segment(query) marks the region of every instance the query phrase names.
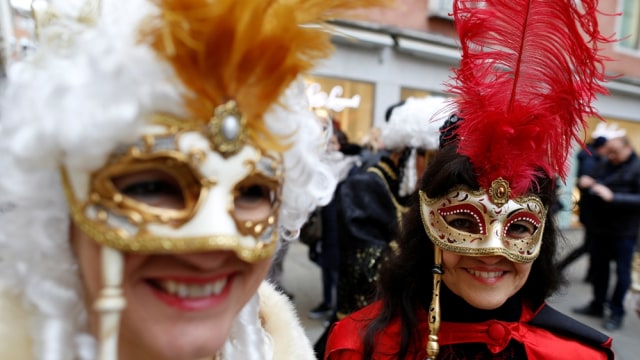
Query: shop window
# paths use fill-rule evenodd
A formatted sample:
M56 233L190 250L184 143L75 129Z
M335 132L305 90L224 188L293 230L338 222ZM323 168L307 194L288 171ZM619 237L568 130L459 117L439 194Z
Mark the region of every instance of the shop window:
M359 143L362 138L369 133L372 126L373 118L373 109L374 93L375 87L373 83L337 78L310 75L305 77L305 81L307 85L316 87L316 92L320 92L320 96L332 97L337 100L337 108L331 109L335 120L337 121L342 131L346 133L350 142ZM352 106L357 103L357 107Z
M605 118L606 124L615 124L620 128L626 130L626 135L636 152L640 151L640 122L629 121L614 119ZM591 135L595 129L598 124L602 122L602 121L596 118L590 118L588 121L588 127L585 138L587 142L591 140Z
M431 93L425 90L412 88L402 87L401 90L401 100L405 100L410 97L420 98L429 96Z

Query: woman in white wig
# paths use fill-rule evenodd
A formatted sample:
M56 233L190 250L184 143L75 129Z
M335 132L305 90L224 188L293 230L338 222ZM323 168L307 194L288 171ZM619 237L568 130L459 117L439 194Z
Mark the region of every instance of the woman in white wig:
M319 24L330 17L342 15L344 10L383 2L373 0L345 1L159 0L112 0L99 5L77 1L54 1L49 9L36 12L39 40L35 54L10 68L3 95L0 125L0 209L0 359L311 359L315 357L288 300L263 283L279 234L293 238L310 210L329 200L335 182L318 160L319 127L307 108L304 91L296 78L330 53L329 33Z

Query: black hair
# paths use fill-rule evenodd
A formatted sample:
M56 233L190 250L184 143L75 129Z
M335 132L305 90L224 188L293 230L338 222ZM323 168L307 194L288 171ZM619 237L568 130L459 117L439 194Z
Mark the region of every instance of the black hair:
M605 145L605 144L607 141L606 137L600 136L593 140L592 145L594 149L598 149Z
M333 134L335 135L338 142L341 148L349 143L349 140L347 134L338 127L334 126L333 130Z
M345 155L360 155L362 151L362 146L352 143L346 143L346 144L340 146L340 152L344 154Z
M409 212L404 217L398 241L399 251L381 266L378 288L378 296L382 303L381 313L368 325L363 342L364 348L363 359L371 359L374 352L374 340L390 323L396 316L400 318L401 336L397 354L397 359L404 359L410 351L420 352L416 348L428 334L419 334L417 311L422 304L429 304L432 296L432 269L434 262L434 246L425 232L420 213L418 193L413 195ZM479 186L471 164L467 158L457 153L457 141L443 146L429 165L421 181L420 187L430 198L444 197L454 186L465 185L473 190L478 190ZM528 279L518 293L522 299L535 308L543 303L562 284L562 277L553 264L558 240L553 216L549 210L545 223L540 254L533 264ZM530 191L538 196L548 210L557 198L552 180L540 175Z

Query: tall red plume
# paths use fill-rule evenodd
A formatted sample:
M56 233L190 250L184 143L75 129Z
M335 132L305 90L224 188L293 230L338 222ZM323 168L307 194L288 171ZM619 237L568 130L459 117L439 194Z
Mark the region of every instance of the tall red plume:
M523 195L532 185L535 175L542 171L552 179L556 174L565 180L568 171L567 162L573 141L581 142L581 135L586 125L585 116L599 116L591 104L598 93L608 93L601 83L605 81L603 57L598 54L599 44L610 40L602 36L598 28L597 13L597 0L581 0L582 9L577 8L574 0L456 0L454 8L454 17L463 52L460 68L455 71L454 83L449 84L449 91L456 95L459 114L463 119L458 127L459 153L469 157L482 188L488 189L492 181L500 177L510 182L512 197Z

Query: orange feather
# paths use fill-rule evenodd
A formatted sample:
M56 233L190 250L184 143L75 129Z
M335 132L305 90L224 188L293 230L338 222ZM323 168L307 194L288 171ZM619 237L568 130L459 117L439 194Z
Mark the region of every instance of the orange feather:
M318 61L329 56L333 49L327 27L323 22L329 19L348 16L349 10L386 5L387 0L155 0L161 11L159 16L149 20L141 30L142 40L149 42L156 52L173 66L179 78L193 93L184 100L192 117L208 121L217 106L234 99L247 120L249 137L260 146L269 149L283 149L277 140L266 131L262 118L264 114L296 77L314 67Z

